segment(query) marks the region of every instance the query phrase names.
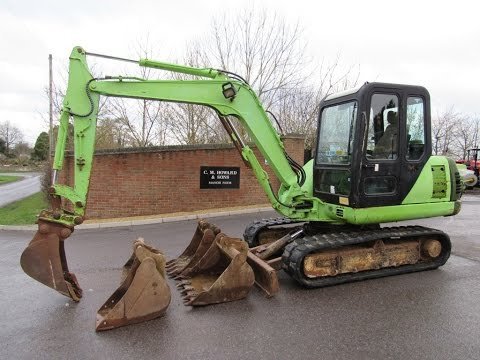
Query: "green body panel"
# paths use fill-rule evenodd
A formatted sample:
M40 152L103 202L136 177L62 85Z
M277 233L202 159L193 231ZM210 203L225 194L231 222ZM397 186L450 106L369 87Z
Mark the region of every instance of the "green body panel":
M442 156L431 156L422 170L415 184L403 201L402 204L413 204L434 203L445 202L451 200L451 183L448 159Z
M284 145L271 123L254 91L246 84L214 69L200 69L144 59L139 61L139 65L175 72L193 75L201 78L194 80L147 80L129 77L94 79L89 71L84 50L78 46L71 52L68 86L61 117L53 169L62 170L69 118L73 117L74 127L74 158L75 184L73 188L65 185L53 185L53 194L74 203L74 214L65 212L58 218L48 220L74 226L74 220L85 215L85 210L93 159L97 113L100 95L197 104L211 107L221 116L235 116L247 131L279 180L281 185L277 195L271 188L269 178L251 148L244 145L240 154L250 167L275 210L287 217L307 221L317 221L338 223L367 224L453 214L456 204L448 200L450 191L448 165L443 157L432 157L412 190L405 200L405 205L360 209L328 204L313 196L313 159L305 165L306 182L300 187L297 181L297 175L292 169L285 154ZM225 85L235 88L235 96L225 97L223 91ZM432 176L432 166L437 166L438 170L435 176L435 185ZM438 197L443 189L446 195L442 198ZM436 197L432 196L434 188Z
M313 197L313 171L314 159L310 159L303 167L306 175L306 179L304 183L301 188L305 193L308 196Z
M436 203L414 204L376 207L355 209L348 207L344 207L336 205L326 204L330 216L347 223L359 225L374 224L407 220L440 216L446 216L458 213L459 202L451 201L443 201L445 202Z
M456 214L460 209L460 201L451 201L451 190L450 165L448 159L442 156L431 156L425 165L413 187L405 198L401 205L364 208L355 209L350 207L333 204L322 204L328 209L327 213L330 218L352 224L362 225L367 224L374 224L441 216L447 216ZM313 164L308 163L304 168L308 171L312 171ZM310 187L314 185L312 185L303 185Z

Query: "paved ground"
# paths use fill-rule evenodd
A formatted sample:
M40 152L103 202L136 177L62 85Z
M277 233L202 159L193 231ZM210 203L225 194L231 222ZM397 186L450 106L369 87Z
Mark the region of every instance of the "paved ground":
M25 177L22 180L2 185L0 185L0 207L1 207L10 203L24 198L34 194L40 191L41 187L40 182L41 174L37 173L2 173L2 175L12 175Z
M309 290L299 288L285 273L280 275L281 291L275 298L267 299L255 288L246 300L194 309L183 306L178 293L172 289L172 303L163 318L99 334L94 332L95 314L98 308L114 290L119 280L121 267L130 254L130 240L141 235L172 257L177 255L189 240L195 227L193 221L108 229L83 230L75 233L65 244L70 267L77 275L86 295L78 305L25 276L18 264L20 253L31 238L32 232L0 231L0 317L2 325L0 329L0 358L31 359L37 358L60 359L70 358L87 359L137 359L150 358L173 359L479 359L480 349L480 229L479 225L480 197L466 197L461 214L454 218L443 218L418 222L445 230L451 234L454 254L445 266L438 270L374 280L321 289ZM240 237L245 224L259 214L211 219L227 233Z

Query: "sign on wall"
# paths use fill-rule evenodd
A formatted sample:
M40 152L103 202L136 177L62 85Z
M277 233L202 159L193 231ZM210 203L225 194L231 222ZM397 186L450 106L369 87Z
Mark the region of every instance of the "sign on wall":
M224 167L204 166L200 166L200 189L231 189L233 188L238 189L240 184L240 167Z

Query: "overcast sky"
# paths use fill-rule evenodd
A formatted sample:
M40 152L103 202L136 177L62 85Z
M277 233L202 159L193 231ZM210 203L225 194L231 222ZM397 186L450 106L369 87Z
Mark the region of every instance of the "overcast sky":
M48 103L43 91L48 82L48 53L54 54L55 82L61 82L59 69L65 67L72 47L79 44L89 51L125 57L133 57L135 45L147 36L158 50L158 60L170 61L182 54L188 43L209 30L212 18L226 11L233 12L245 7L264 8L281 16L293 24L299 23L312 56L318 61L333 61L339 55L344 66L356 65L360 66L360 81L380 81L423 85L430 91L434 114L455 105L456 110L472 116L480 116L480 33L479 6L477 1L346 1L266 0L262 1L188 0L167 1L163 0L84 0L80 1L58 0L0 0L0 121L10 120L23 131L28 142L33 143L40 132L47 129L46 123Z

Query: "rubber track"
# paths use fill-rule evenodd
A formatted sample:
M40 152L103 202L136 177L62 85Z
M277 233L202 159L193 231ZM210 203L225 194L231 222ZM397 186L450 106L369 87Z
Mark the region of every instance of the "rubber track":
M349 231L333 233L324 233L300 238L287 245L282 256L283 264L283 269L298 282L306 287L313 288L335 285L350 282L387 276L407 273L437 268L445 263L450 256L451 244L449 236L442 231L419 226L407 226L405 227L393 227L367 231L363 232L355 231ZM349 273L331 277L307 278L303 272L303 259L309 254L341 247L346 246L370 242L378 240L401 239L413 239L426 236L433 237L440 241L442 245L442 251L439 257L430 262L421 262L417 264L371 270L355 273Z
M279 217L277 218L271 218L267 219L255 220L247 225L244 231L244 240L248 243L249 247L254 247L258 245L258 234L263 230L267 229L272 226L276 226L297 223L304 223L304 221L298 221L283 217Z

